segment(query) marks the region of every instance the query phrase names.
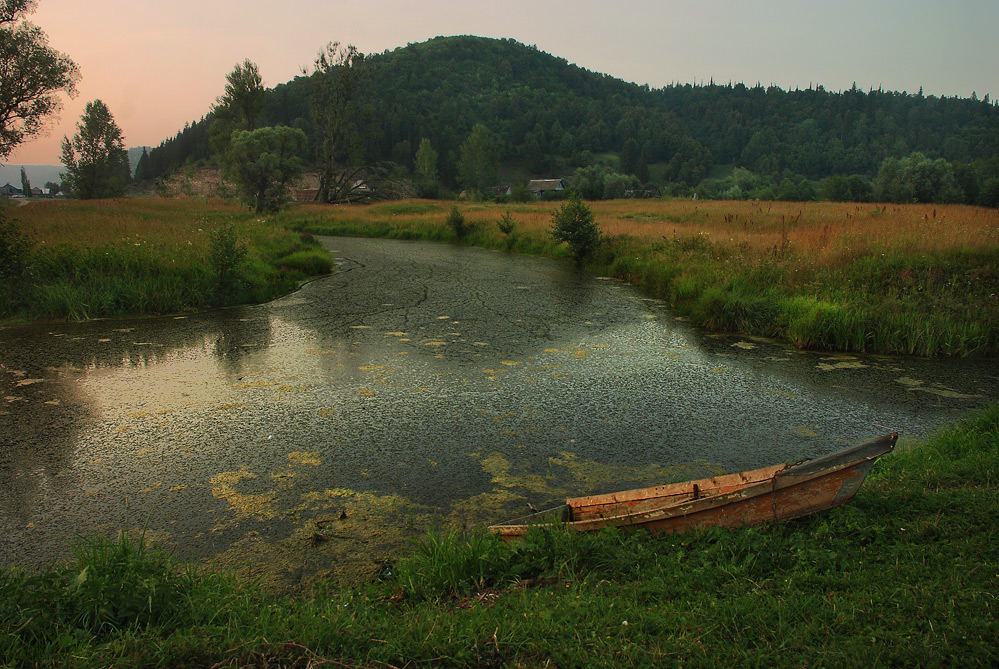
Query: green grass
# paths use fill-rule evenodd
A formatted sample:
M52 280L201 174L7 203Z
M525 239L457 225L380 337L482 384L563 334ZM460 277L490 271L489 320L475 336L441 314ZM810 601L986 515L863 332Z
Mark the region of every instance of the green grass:
M27 271L0 289L0 319L81 319L130 315L158 315L269 300L294 290L306 278L331 273L334 258L310 235L284 229L267 220L215 204L195 201L183 202L126 201L45 203L29 207L10 215L13 224L24 230L21 236L33 243L25 258ZM232 229L229 248L223 253L212 253L219 229Z
M16 569L0 572L0 656L6 666L319 666L547 666L763 666L995 666L999 661L999 544L999 405L993 405L952 427L882 458L852 504L786 524L733 530L711 529L661 537L606 531L600 534L534 531L525 541L509 545L484 533L464 534L444 528L430 531L370 583L349 587L321 583L309 593L276 597L223 571L196 572L147 547L140 536L84 540L72 562L36 574Z

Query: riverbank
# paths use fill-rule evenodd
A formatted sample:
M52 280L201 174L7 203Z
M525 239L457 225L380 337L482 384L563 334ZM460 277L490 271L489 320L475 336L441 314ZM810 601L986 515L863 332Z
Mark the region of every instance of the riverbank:
M654 296L666 300L674 312L707 329L781 338L806 349L883 354L962 356L999 354L999 211L961 206L848 204L844 203L710 202L649 200L589 202L605 239L586 269L634 282ZM320 234L459 241L444 222L452 202L404 201L362 207L301 205L277 216L275 221L294 229ZM557 202L519 204L462 203L457 206L472 229L459 243L555 257L569 257L566 248L556 246L548 233ZM516 224L512 233L504 235L497 224L506 212Z
M630 281L667 302L673 312L706 329L785 339L801 349L930 356L999 356L999 211L965 206L638 200L590 202L605 238L586 269ZM330 272L333 260L308 235L319 234L445 241L560 258L569 256L549 235L555 203L458 203L470 230L460 241L444 221L453 202L411 200L364 206L297 205L264 220L220 200L172 199L43 202L8 213L34 250L10 290L0 292L0 318L71 319L185 312L222 305L261 302L293 290L303 278ZM213 254L213 232L229 224L248 251L232 281L220 280L236 249ZM505 213L515 225L511 233L502 233L498 224Z
M490 536L429 532L408 556L383 566L372 582L350 589L320 584L307 594L274 597L230 571L197 572L131 539L91 539L78 547L76 561L36 574L5 570L0 577L0 651L5 666L265 666L408 666L425 663L440 666L621 666L678 663L686 666L847 664L868 666L901 664L992 665L999 661L999 603L999 552L994 520L999 512L999 405L993 405L917 447L883 456L852 504L787 524L729 531L713 529L657 538L608 532L599 535L541 534L511 547Z
M238 304L263 302L295 290L304 279L332 271L333 258L311 235L285 230L229 204L193 199L126 199L87 201L43 201L5 212L7 223L1 222L0 249L6 262L0 294L0 318L20 320L81 319L179 313Z

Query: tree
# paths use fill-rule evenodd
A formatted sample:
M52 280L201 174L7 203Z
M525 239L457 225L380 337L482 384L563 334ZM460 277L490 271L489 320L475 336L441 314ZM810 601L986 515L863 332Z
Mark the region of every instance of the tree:
M45 187L48 192L49 196L54 196L58 194L61 190L61 184L54 182L50 181L45 183Z
M122 133L106 105L100 99L87 103L72 141L64 137L62 143L62 162L68 170L62 175L64 190L77 198L88 199L115 197L122 195L130 177L129 163Z
M590 208L582 201L577 193L573 193L569 201L562 204L552 217L553 226L550 232L557 242L568 244L577 267L582 267L583 263L599 245L601 236L600 229Z
M620 155L620 172L626 175L635 173L638 165L640 154L638 142L633 138L628 138L623 145Z
M24 196L29 198L32 197L30 180L28 178L24 167L22 165L20 172L22 188L22 192Z
M147 151L146 147L143 147L143 151L137 163L134 176L135 182L140 182L152 178L151 160Z
M258 214L278 210L288 199L288 183L301 174L302 161L298 154L306 147L306 137L303 130L280 126L262 128L252 131L235 131L232 136L229 158L228 172L237 184L241 200Z
M461 146L461 156L458 163L458 181L467 189L477 193L481 193L490 186L494 184L497 178L499 158L491 133L485 125L477 123Z
M310 97L312 115L320 134L319 157L320 180L318 198L321 202L348 199L363 169L358 163L362 160L363 147L359 127L359 113L354 96L365 73L365 56L352 45L342 48L338 42L331 42L317 55L311 75L307 70L302 73L309 75Z
M439 157L437 152L433 148L428 138L422 138L414 160L414 168L418 191L421 197L435 197L439 191L437 166Z
M71 97L76 97L76 84L80 78L79 68L69 57L49 47L47 37L41 29L23 21L35 8L36 0L0 0L0 106L0 162L6 160L20 144L37 136L43 131L45 119L59 110L61 103L56 93L61 90Z
M218 97L212 109L212 124L209 131L210 143L220 165L226 165L232 134L238 130L254 130L264 102L265 92L257 65L246 58L242 64L237 64L226 77L227 81L223 95Z

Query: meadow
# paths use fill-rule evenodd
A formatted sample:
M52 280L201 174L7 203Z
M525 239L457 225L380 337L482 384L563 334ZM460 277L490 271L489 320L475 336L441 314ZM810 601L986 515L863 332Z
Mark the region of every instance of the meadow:
M999 210L962 206L710 201L618 200L589 203L603 232L603 243L588 264L589 271L628 280L666 301L677 314L709 329L783 338L802 348L886 354L943 355L995 355L999 350ZM361 207L303 205L280 214L277 220L292 229L321 233L459 242L444 222L452 203L425 201L404 201ZM557 201L520 204L465 203L457 205L472 229L459 243L568 258L567 248L556 246L548 233ZM506 212L517 224L511 234L501 233L497 224Z
M80 543L74 560L39 572L0 570L0 663L4 666L144 667L149 666L252 667L555 666L995 666L999 661L999 541L994 520L999 514L999 405L993 405L917 445L882 457L852 504L783 524L733 530L707 529L657 537L608 531L596 535L539 530L522 542L507 545L494 536L432 528L394 563L382 565L367 583L351 586L322 582L306 593L275 595L234 571L181 565L137 536L95 537Z
M0 319L81 319L130 315L160 315L245 303L261 302L295 290L304 278L331 272L333 259L311 235L285 230L222 201L190 199L124 199L85 201L40 201L3 212L7 220L4 239L16 237L15 243L1 244L8 250L12 249L17 271L8 270L4 287L0 287Z

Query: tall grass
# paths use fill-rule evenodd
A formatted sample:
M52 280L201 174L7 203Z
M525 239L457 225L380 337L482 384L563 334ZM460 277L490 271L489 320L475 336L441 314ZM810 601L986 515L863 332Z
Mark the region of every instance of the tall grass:
M962 206L620 200L590 203L605 239L588 268L629 280L667 301L676 312L712 329L781 337L800 347L846 351L927 355L995 355L999 350L999 211ZM472 231L460 238L445 226L447 211L443 202L408 201L367 207L301 207L283 215L288 226L317 233L442 240L566 258L570 252L550 238L553 204L545 202L510 205L476 203L458 205ZM517 220L517 235L504 235L497 225L509 209Z
M55 318L79 319L108 316L176 313L214 306L263 301L294 290L302 279L331 272L333 259L311 235L293 232L216 200L118 200L38 202L9 214L21 233L31 241L30 268L17 301L0 302L0 317Z
M149 547L140 534L84 540L71 562L38 572L0 570L0 657L5 666L385 666L662 666L871 666L882 665L995 666L999 661L999 543L994 522L999 510L999 405L992 405L958 424L880 459L853 503L788 523L731 530L714 528L658 537L610 530L597 534L535 530L523 541L508 545L491 535L434 529L369 583L347 587L321 582L311 592L274 596L228 572L194 570Z

